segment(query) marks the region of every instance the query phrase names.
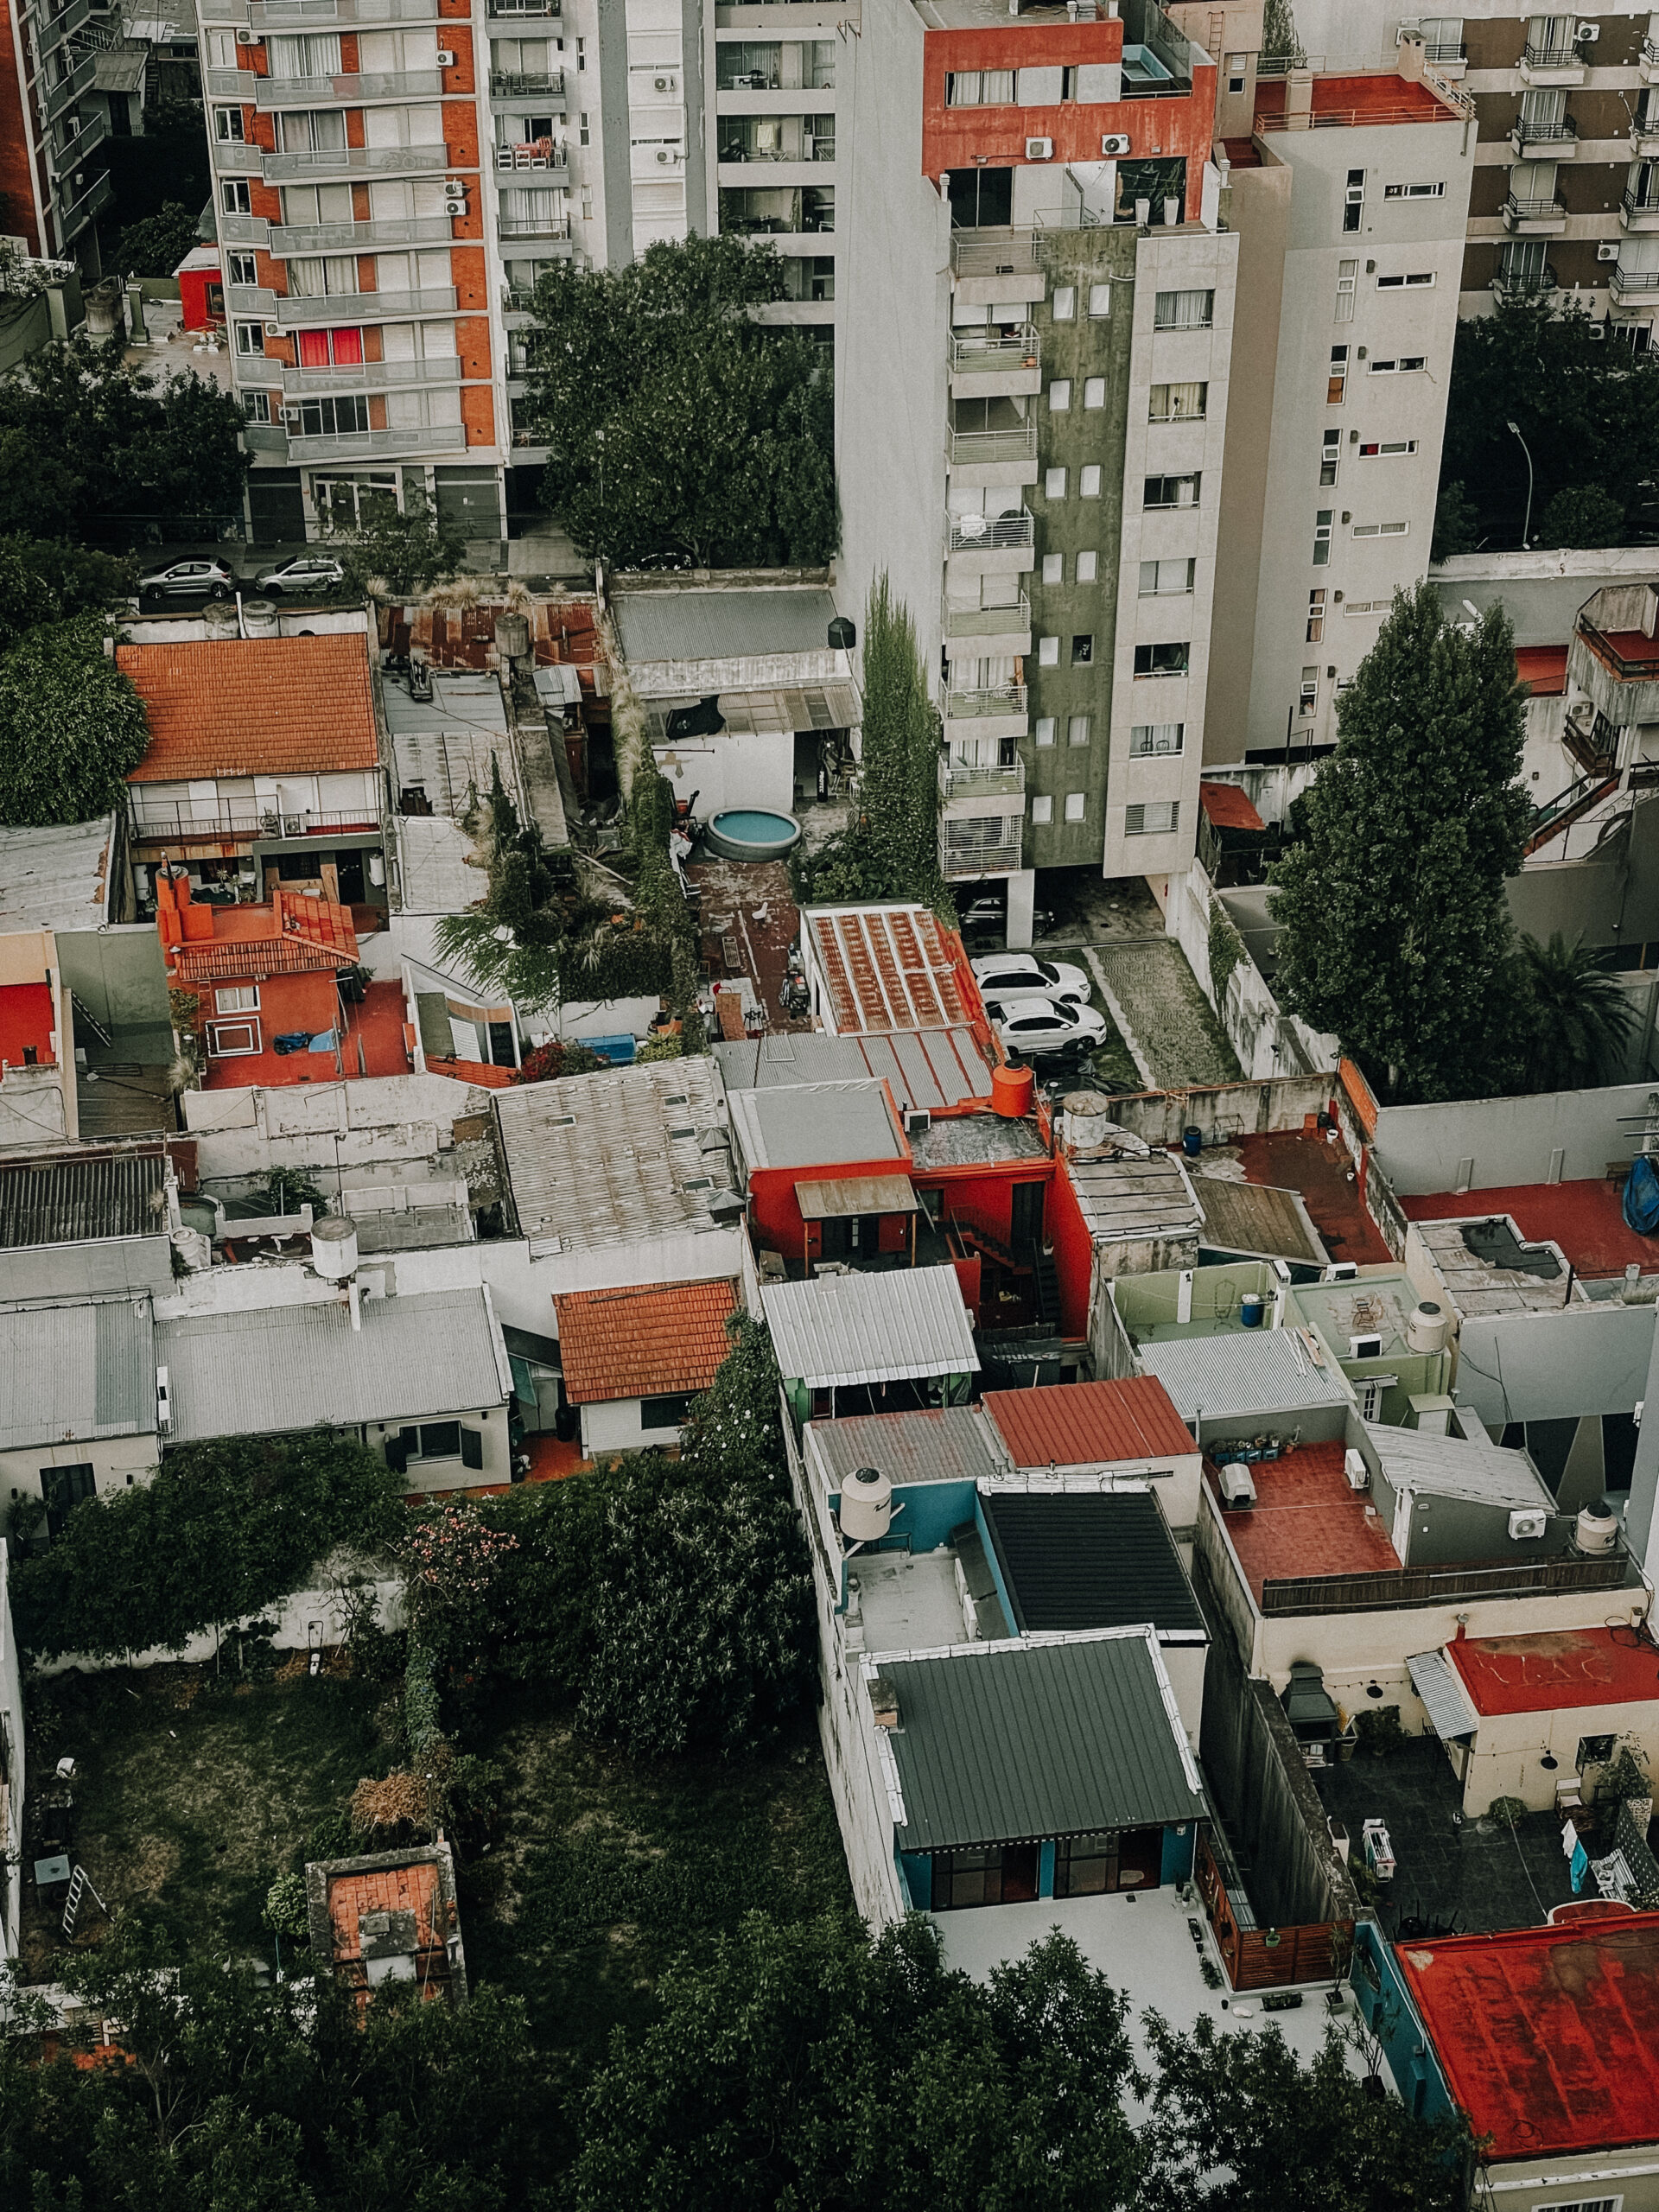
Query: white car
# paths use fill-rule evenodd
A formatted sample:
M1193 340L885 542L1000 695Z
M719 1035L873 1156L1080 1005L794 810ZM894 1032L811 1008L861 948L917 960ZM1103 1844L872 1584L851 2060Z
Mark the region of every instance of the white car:
M1032 995L1085 1002L1090 997L1090 982L1084 969L1074 964L1049 961L1029 952L1018 951L973 959L969 964L983 996L1000 997Z
M206 595L219 601L231 595L236 582L229 569L217 559L181 560L140 576L138 588L140 597L188 595Z
M986 1011L1005 1050L1031 1056L1076 1046L1094 1046L1103 1042L1107 1033L1106 1020L1092 1007L1077 1005L1067 1000L1021 996L986 1001Z
M342 564L332 558L308 554L296 556L283 564L259 571L254 582L257 591L272 594L291 592L314 593L335 589L344 582Z

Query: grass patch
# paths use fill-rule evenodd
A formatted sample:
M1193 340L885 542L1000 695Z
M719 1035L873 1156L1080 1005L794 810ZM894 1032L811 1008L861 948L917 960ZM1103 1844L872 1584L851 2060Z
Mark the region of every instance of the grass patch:
M1092 997L1106 1025L1106 1036L1090 1058L1095 1084L1108 1095L1140 1093L1147 1086L1125 1039L1108 1008L1100 1001L1097 990Z

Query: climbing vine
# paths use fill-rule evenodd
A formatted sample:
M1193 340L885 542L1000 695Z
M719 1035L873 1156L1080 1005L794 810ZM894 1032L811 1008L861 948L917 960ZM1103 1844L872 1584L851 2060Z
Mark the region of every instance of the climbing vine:
M1217 897L1211 901L1208 937L1208 960L1217 1011L1222 1008L1230 980L1247 955L1243 939Z

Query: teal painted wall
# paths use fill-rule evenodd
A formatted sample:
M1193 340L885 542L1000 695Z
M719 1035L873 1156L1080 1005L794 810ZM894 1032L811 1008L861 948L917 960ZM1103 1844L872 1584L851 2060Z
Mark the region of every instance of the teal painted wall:
M907 1853L895 1848L895 1857L901 1885L912 1910L926 1911L931 1909L931 1860L928 1854Z
M1053 1840L1045 1840L1040 1847L1039 1877L1039 1897L1042 1899L1052 1899L1054 1894L1057 1847Z
M1164 1832L1160 1882L1166 1886L1178 1884L1190 1878L1193 1865L1197 1833L1196 1822L1181 1823L1185 1832L1174 1826L1166 1826Z
M1355 1957L1350 1977L1359 2012L1382 2044L1402 2103L1427 2123L1454 2110L1454 2103L1432 2044L1422 2028L1385 1936L1376 1922L1363 1919L1356 1924Z
M916 1554L931 1551L947 1542L953 1529L975 1517L976 1492L971 1481L896 1486L893 1493L895 1508L902 1502L904 1511L895 1513L891 1527L888 1548L900 1548L893 1540L908 1539L910 1550ZM837 1491L830 1497L830 1508L838 1513L841 1496Z

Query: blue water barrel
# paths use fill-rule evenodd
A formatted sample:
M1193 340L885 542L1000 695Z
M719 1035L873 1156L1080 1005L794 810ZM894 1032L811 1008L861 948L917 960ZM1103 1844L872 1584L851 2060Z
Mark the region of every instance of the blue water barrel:
M1254 1329L1262 1326L1264 1309L1264 1300L1261 1294L1244 1294L1240 1301L1240 1318L1242 1326L1246 1329Z
M1196 1160L1201 1154L1203 1144L1203 1131L1198 1125L1189 1125L1184 1129L1182 1136L1182 1147L1184 1154L1188 1160Z

